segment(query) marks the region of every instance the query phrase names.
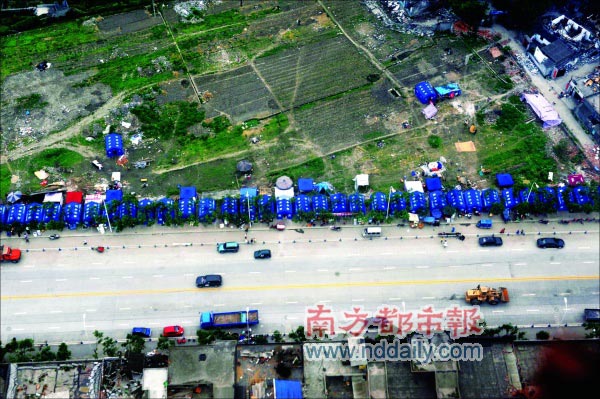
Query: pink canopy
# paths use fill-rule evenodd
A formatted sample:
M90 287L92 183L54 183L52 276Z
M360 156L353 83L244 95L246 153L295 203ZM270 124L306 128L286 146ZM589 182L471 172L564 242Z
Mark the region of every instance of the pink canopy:
M568 175L568 182L570 186L576 186L580 184L584 184L585 182L584 178L582 174L570 174L572 175Z
M426 119L430 119L434 117L437 113L438 111L436 107L435 107L433 103L431 103L421 111L425 115Z
M542 120L544 129L555 126L559 125L562 121L560 118L558 113L548 101L540 94L523 93L521 96L521 100L526 101L530 106L536 115Z

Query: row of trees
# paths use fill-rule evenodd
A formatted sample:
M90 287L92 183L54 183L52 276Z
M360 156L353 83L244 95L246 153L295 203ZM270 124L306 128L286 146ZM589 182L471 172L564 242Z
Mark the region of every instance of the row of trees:
M51 348L46 344L43 344L36 347L34 340L29 338L21 340L14 338L3 346L0 340L0 362L6 361L10 363L49 361L63 361L71 359L71 352L68 348L67 344L63 342L58 347L56 352L53 352Z

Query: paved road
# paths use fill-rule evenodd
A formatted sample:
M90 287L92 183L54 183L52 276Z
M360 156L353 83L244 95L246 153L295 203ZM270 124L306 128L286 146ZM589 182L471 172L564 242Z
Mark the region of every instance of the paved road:
M3 264L1 271L2 340L33 335L36 341L91 340L95 328L121 338L135 325L154 327L156 337L161 326L180 323L193 335L198 325L198 311L223 311L256 308L261 311L261 324L255 332L290 331L304 322L305 307L321 302L333 307L336 312L348 311L359 304L372 313L379 305L390 304L415 312L428 303L441 310L451 304L464 305L463 291L479 283L509 286L512 299L508 305L481 308L490 325L509 321L516 325L580 323L582 308L598 304L598 224L574 225L531 225L527 236L504 235L505 247L482 249L476 243L476 228L463 226L466 241L450 240L448 249L442 248L433 229L415 230L384 226L385 239L366 240L358 238L359 228L347 227L340 233L324 230L305 230L305 234L254 229L250 232L274 252L271 260L253 260L251 252L264 245L243 246L238 254L216 254L214 242L224 239L243 239L243 231L193 233L174 229L171 234L162 234L159 228L127 235L86 236L88 247L81 246L83 237L66 235L56 242L42 237L31 241L29 251L19 265ZM549 234L556 231L567 240L567 247L561 251L536 249L534 228L539 226ZM194 287L195 276L208 273L221 273L225 284L221 289L198 289ZM90 250L89 246L101 243L112 248L102 255ZM17 239L7 239L9 245L16 244ZM559 231L567 227L576 232Z

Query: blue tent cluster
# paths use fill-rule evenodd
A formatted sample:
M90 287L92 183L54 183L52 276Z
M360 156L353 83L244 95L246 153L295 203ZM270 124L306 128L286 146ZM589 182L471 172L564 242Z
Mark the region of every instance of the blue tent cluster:
M124 154L124 151L122 135L117 133L112 133L105 136L105 145L106 157L111 158L118 157Z
M295 198L295 213L298 214L304 213L308 213L312 211L312 203L310 197L306 195L302 194Z

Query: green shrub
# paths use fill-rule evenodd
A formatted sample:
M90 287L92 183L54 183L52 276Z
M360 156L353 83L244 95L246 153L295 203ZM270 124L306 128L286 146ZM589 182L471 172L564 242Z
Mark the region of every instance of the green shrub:
M436 135L430 135L428 138L428 142L431 147L434 148L440 148L442 145L442 138Z

